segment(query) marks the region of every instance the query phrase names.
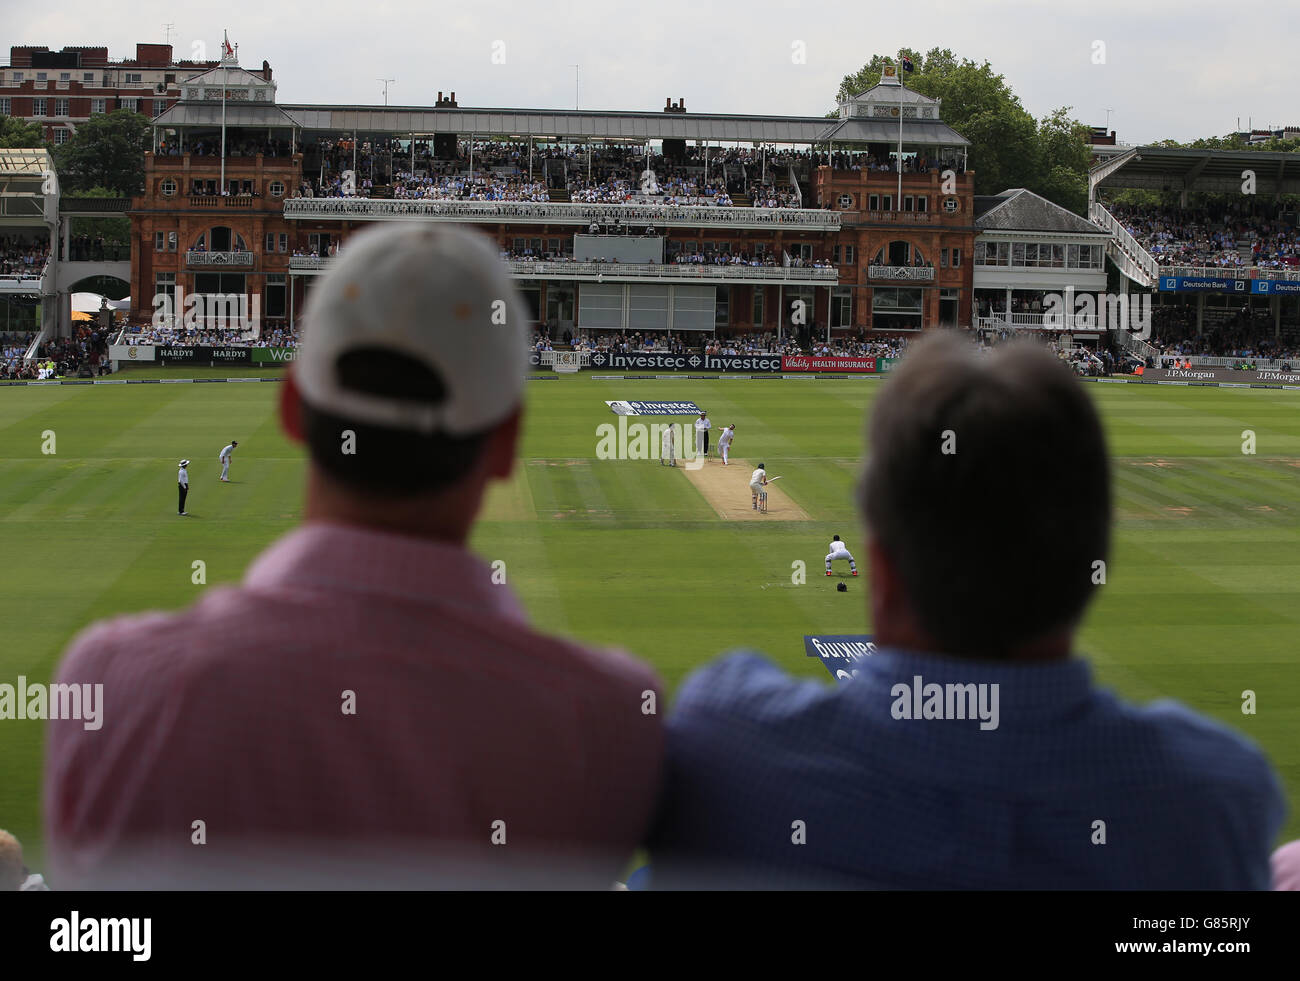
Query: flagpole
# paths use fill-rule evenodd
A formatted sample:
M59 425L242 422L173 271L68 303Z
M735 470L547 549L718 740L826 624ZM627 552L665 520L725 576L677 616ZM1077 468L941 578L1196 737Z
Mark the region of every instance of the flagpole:
M220 177L220 191L224 194L225 186L226 129L226 87L228 80L228 72L223 63L222 108L222 117Z
M895 211L902 209L902 177L903 155L903 80L902 53L900 48L897 64L898 80L900 89L899 104L899 135L897 161L898 177L898 189L895 204Z

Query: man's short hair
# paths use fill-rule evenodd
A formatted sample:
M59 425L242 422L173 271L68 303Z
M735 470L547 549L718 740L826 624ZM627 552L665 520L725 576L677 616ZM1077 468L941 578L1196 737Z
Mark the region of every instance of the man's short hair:
M1033 343L1010 343L982 356L957 335L947 333L922 339L894 373L873 405L869 427L869 454L860 485L861 508L872 536L895 565L912 612L943 653L997 659L1016 646L1077 625L1093 592L1094 563L1109 555L1112 498L1109 461L1100 419L1082 385L1061 362Z
M353 490L395 497L405 497L438 491L458 483L473 467L484 449L488 432L459 437L436 433L430 435L358 422L312 406L303 398L301 410L305 440L313 462L338 482ZM428 365L387 348L358 348L342 353L336 366L341 384L348 389L436 405L445 400L448 391L442 379ZM353 434L349 446L344 434L349 431Z

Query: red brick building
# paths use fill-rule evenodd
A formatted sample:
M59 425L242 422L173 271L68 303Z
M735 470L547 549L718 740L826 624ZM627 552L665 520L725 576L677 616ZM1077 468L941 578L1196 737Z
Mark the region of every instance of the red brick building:
M687 113L682 102L657 112L461 109L452 97L427 108L276 105L269 72L247 72L228 60L183 87L179 101L155 120L155 152L148 157L145 194L133 201L132 320L150 320L153 298L174 291L258 294L263 318L273 326L297 316L313 279L358 227L380 220L453 221L477 225L505 251L531 251L552 260L510 263L538 321L556 328L751 331L798 329L851 333L971 324L974 180L965 160L966 140L942 123L939 103L901 86L890 70L875 87L844 102L836 119ZM568 191L602 149L639 146L719 186L735 187L735 207L573 203ZM394 174L428 173L469 175L510 170L518 180L549 181L549 202L392 199ZM682 265L674 258L701 252L776 257L776 265ZM753 207L743 191L758 175L803 207ZM342 176L374 185L366 197L302 194L305 182L322 186ZM515 148L509 167L484 167L480 154L503 146ZM227 154L213 155L225 118ZM617 264L585 260L622 255Z
M110 60L107 46L67 46L57 52L43 46L11 46L9 64L0 68L0 113L40 124L46 139L58 145L68 140L78 124L93 116L126 108L154 118L176 103L182 94L182 83L220 63L216 61L177 60L170 44L137 43L135 58ZM270 82L272 69L265 61L259 74Z

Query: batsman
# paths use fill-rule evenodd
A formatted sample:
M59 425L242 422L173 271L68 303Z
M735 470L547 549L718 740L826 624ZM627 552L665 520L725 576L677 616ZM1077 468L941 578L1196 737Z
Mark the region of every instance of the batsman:
M766 487L769 481L765 468L765 463L760 462L757 469L751 475L750 487L752 496L752 506L755 511L767 512L768 493Z

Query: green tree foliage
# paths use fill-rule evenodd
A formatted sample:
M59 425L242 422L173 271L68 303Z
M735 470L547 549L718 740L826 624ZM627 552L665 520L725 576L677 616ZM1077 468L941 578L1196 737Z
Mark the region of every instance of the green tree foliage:
M93 240L102 238L106 246L124 248L130 245L130 219L124 216L118 217L90 218L78 217L71 220L71 232L74 236L87 235ZM118 198L123 195L104 187L93 187L86 190L63 194L64 199L93 198Z
M132 197L143 192L144 168L144 154L150 145L150 119L142 114L122 109L108 114L95 115L85 122L79 124L73 136L54 151L61 184L65 192L85 191L94 188L106 188L116 196Z
M905 48L902 53L911 58L916 70L902 75L906 86L928 97L942 99L942 121L970 141L969 156L977 194L995 194L1009 188L1024 187L1080 214L1086 211L1089 128L1069 116L1069 108L1059 109L1038 121L1025 109L1002 75L996 73L988 61L980 63L958 57L949 49L935 48L924 54ZM896 56L877 54L859 71L843 78L837 97L859 93L879 82L884 65L894 62Z
M5 115L0 115L0 148L38 148L46 145L41 126L36 123Z

